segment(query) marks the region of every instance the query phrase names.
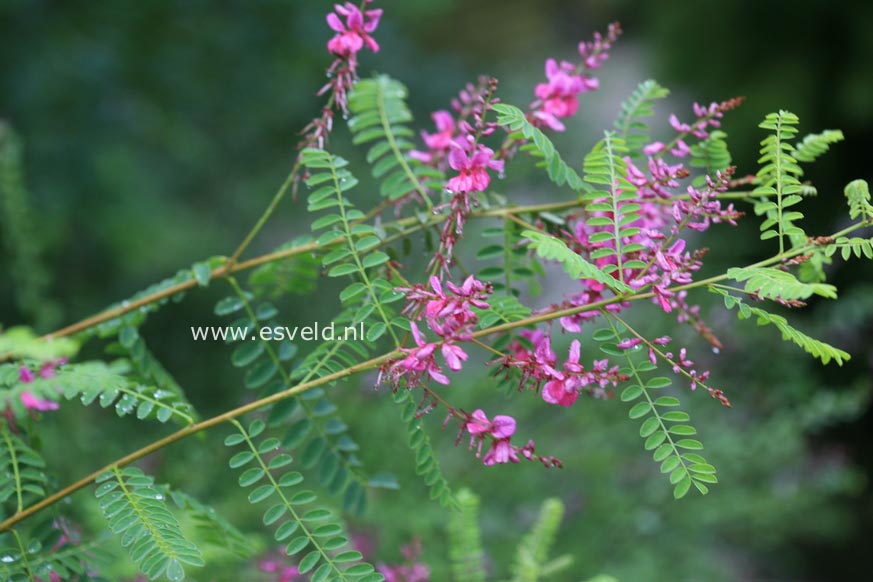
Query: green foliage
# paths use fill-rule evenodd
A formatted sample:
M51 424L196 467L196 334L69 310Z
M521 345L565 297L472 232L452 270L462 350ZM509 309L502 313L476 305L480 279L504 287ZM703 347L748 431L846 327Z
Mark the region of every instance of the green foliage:
M521 235L529 239L529 246L541 257L548 260L554 260L560 262L569 276L574 279L593 279L605 285L617 294L628 293L631 289L627 285L611 276L606 268L602 270L598 268L573 251L561 240L545 233L531 230L524 230Z
M617 346L623 339L607 311L601 311L610 324L609 329L599 329L594 334L594 340L601 342L600 348L606 355L626 359L627 366L620 369L620 373L630 377L632 383L625 387L620 396L623 402L634 403L627 415L633 420L642 420L639 430L640 436L645 439L645 449L653 451L653 460L660 465L660 471L668 475L675 499L684 498L692 485L702 494L708 494L708 485L717 483L716 470L703 456L696 452L703 449L702 442L689 437L697 435L697 430L689 424L690 414L677 409L681 402L675 396L657 396L658 392L672 385L670 377L658 376L645 379L642 375L657 371L657 366L646 359L635 358L632 350L620 350Z
M462 489L457 492L456 498L459 508L449 516L448 528L449 546L449 558L451 563L452 579L456 582L485 582L486 576L483 564L483 554L480 529L478 521L479 499L470 489Z
M0 475L5 476L0 484L0 503L4 503L10 499L14 500L17 513L28 504L37 501L45 497L48 480L44 471L45 463L41 456L18 435L10 431L7 424L3 423L0 427L0 435L2 439L0 446Z
M408 446L414 453L416 466L415 471L429 488L431 499L436 499L445 507L457 508L456 496L452 492L440 468L439 462L435 455L429 438L424 429L422 419L417 416L418 407L408 390L401 387L394 393L393 400L401 409L401 420L406 426L408 437Z
M198 279L192 269L181 269L174 275L139 291L128 299L121 302L110 305L107 310L126 308L144 298L159 294L163 295L160 300L147 302L135 309L116 317L111 318L85 330L78 335L84 339L90 337L111 338L119 335L124 327L140 328L150 314L171 302L180 303L185 297L185 291L169 292L178 285L194 282L199 285L204 281ZM201 263L213 270L224 264L224 257L213 257ZM204 273L201 266L200 276L204 277Z
M275 299L287 294L306 295L313 293L317 288L317 283L320 273L320 260L315 253L300 253L282 260L269 262L253 270L249 276L248 283L251 290L259 297L270 299ZM280 252L312 243L315 239L310 235L306 235L295 238L276 248L273 252Z
M175 504L195 526L198 540L231 553L241 558L247 558L252 556L256 549L247 535L240 531L211 507L201 502L187 493L165 487L163 490Z
M732 160L726 140L727 134L720 130L713 130L706 139L691 146L690 166L703 169L705 175L715 176L717 172L726 170L731 164ZM697 176L692 183L697 187L705 185L705 176Z
M812 162L829 150L830 145L843 141L844 137L842 131L838 130L825 130L820 133L806 135L797 145L794 154L795 159L800 162Z
M503 323L510 323L524 319L531 315L531 309L527 306L521 303L518 298L514 296L498 295L493 295L489 297L489 306L487 310L480 310L478 325L480 329L485 329Z
M745 282L744 290L768 299L779 299L788 300L799 299L804 300L815 294L826 298L837 299L837 290L833 285L818 283L806 283L799 280L790 272L770 267L746 267L742 268L730 268L727 272L727 276L739 282Z
M338 407L330 400L322 389L314 389L276 404L270 414L270 424L285 426L287 431L282 441L284 448L302 449L302 465L308 469L318 469L320 483L333 495L342 496L344 508L349 511L362 514L366 505L366 487L368 482L356 453L358 446L348 433L348 427L338 415ZM297 346L287 339L279 342L262 339L258 333L255 341L240 341L231 356L232 365L245 370L244 381L247 388L259 390L262 395L272 394L309 380L322 370L316 367L308 368L305 359L292 373L287 368L297 352ZM252 295L242 290L232 278L231 283L238 294L219 301L216 310L228 315L239 311L243 314L233 325L237 327L247 327L254 336L260 326L273 327L278 310L269 302L262 302L255 308L251 304ZM338 341L331 341L333 348L325 365L343 361ZM353 346L356 342L343 342Z
M373 176L381 181L380 194L392 201L416 192L424 200L428 200L428 189L441 189L445 179L440 171L422 164L409 156L410 150L414 149L414 143L408 140L415 134L405 125L413 119L405 101L408 92L401 83L383 74L372 79L358 80L349 98L349 109L353 115L348 123L353 135L353 144L373 143L367 152L367 162L372 165Z
M185 416L175 415L174 420L188 423L198 421L199 417L188 399L185 391L148 348L143 338L136 327L124 325L119 330L117 343L110 344L107 348L107 352L113 355L126 356L132 365L132 369L128 373L128 377L142 386L148 386L159 401L173 401L173 406L178 409L184 409ZM164 412L161 417L168 413Z
M97 361L66 365L57 371L55 377L39 378L28 384L19 383L10 392L15 395L13 406L17 405L18 395L25 390L41 398L56 401L62 396L68 400L78 400L86 407L96 401L104 408L113 407L119 417L134 414L139 420L154 419L163 423L173 420L186 425L194 422L193 411L189 403L173 392L159 387L141 384L128 376L130 369L128 363L121 359L109 364ZM0 402L0 411L7 405Z
M538 167L545 167L550 180L560 186L565 184L575 192L590 190L574 169L563 160L551 141L541 130L533 126L527 119L523 111L511 105L500 103L493 106L494 111L498 113L497 123L513 132L510 137L516 140L530 140L522 149L529 152L533 157L543 159L538 163Z
M624 284L625 268L644 268L645 264L636 259L626 260L625 255L643 250L642 244L634 243L625 243L624 239L634 236L639 233L639 227L628 226L639 220L641 207L637 202L637 188L627 180L627 164L623 158L629 151L624 141L611 132L605 132L604 136L584 158L585 181L597 187L603 187L607 189L590 192L583 197L587 203L585 207L588 212L606 212L606 215L588 218L588 225L606 227L603 231L594 233L588 240L592 243L602 243L601 247L591 253L591 258L597 258L616 255L617 263L603 266L603 273L610 275L617 272L620 283Z
M518 545L513 565L513 573L512 582L536 582L569 566L572 561L571 556L563 556L555 560L549 561L549 553L553 545L564 514L564 504L557 498L543 500L537 521L528 533L524 537Z
M15 359L30 359L40 361L46 361L64 357L69 358L78 352L79 344L74 340L66 337L53 339L49 341L45 341L37 337L30 328L18 326L4 330L0 329L0 355Z
M346 309L356 309L351 315L354 323L367 322L371 316L378 316L367 332L367 341L374 342L387 332L397 346L399 341L394 328L405 331L409 328L402 318L392 318L393 313L386 304L402 299L403 295L393 291L393 285L379 277L372 278L369 272L383 269L389 258L387 254L377 249L382 243L374 227L360 221L365 217L343 194L357 184L356 178L345 168L348 162L323 150L308 149L302 152L301 160L311 175L306 182L310 188L318 187L308 197L308 208L311 212L327 209L337 209L333 213L321 216L312 223L313 231L323 231L318 240L343 239L345 244L327 254L322 261L329 277L341 277L355 274L359 280L345 288L339 295Z
M238 421L232 421L238 430L225 439L226 447L242 446L243 450L235 454L229 461L230 468L243 470L239 477L239 485L244 488L252 488L248 496L249 503L256 504L272 499L272 503L263 514L263 523L268 526L277 525L274 536L276 541L285 544L285 553L290 556L302 555L297 566L301 574L312 571L311 580L315 582L338 581L379 582L385 580L382 575L374 572L374 568L362 560L360 552L348 549L349 541L342 526L329 509L311 505L317 501L316 493L299 487L304 479L301 472L290 470L278 477L278 471L292 464L294 459L286 453L277 453L281 444L278 438L270 437L254 442L266 429L264 421L254 420L246 430Z
M0 225L4 244L11 258L11 267L4 278L13 287L14 297L22 314L30 320L37 329L46 329L56 324L60 317L60 309L56 302L47 295L51 279L42 259L43 249L43 239L34 222L23 177L21 143L13 129L0 119Z
M767 200L756 205L755 210L758 215L766 213L767 217L760 226L762 240L778 237L780 253L784 251L784 236L804 237L804 232L793 223L802 218L802 212L786 210L801 202L802 187L799 179L803 172L794 156L796 149L790 142L796 135L799 121L796 115L786 111L768 114L759 126L772 132L761 143L761 156L758 161L762 165L757 174L759 185L752 193L764 196L775 196L777 200Z
M203 566L204 562L198 548L184 537L178 522L166 504L166 497L154 483L153 479L134 467L122 469L115 467L97 478L96 496L111 531L120 538L120 542L128 551L130 558L151 581L163 576L172 581L184 580L185 575L184 565Z
M870 202L871 198L867 181L858 179L851 182L845 187L844 194L847 199L850 210L850 218L868 223L873 222L873 206Z
M107 564L111 556L104 550L107 540L105 536L100 536L87 542L79 543L74 540L68 540L59 547L53 547L62 534L50 522L47 528L55 533L50 544L45 543L34 537L26 541L16 532L12 537L18 537L22 544L0 549L0 579L10 582L30 582L49 579L53 574L63 581L70 580L93 580L92 575L98 568Z
M849 260L853 254L857 258L865 257L869 259L873 259L873 239L867 239L859 237L838 237L834 242L825 246L824 253L826 257L832 257L839 249L843 260Z
M670 92L652 79L641 82L630 96L622 102L619 115L615 122L615 129L619 138L625 141L632 157L642 157L642 147L651 142L648 125L643 119L653 116L655 102L668 96Z
M495 264L491 264L480 269L478 278L492 283L495 293L506 292L518 297L524 289L523 284L532 295L537 296L541 290L540 280L545 274L540 263L533 254L529 252L526 240L522 234L520 225L510 220L504 220L502 226L485 228L482 232L482 237L486 239L499 238L503 239L497 243L488 242L477 251L476 258L481 261L500 260Z
M784 317L770 313L762 309L750 306L738 298L731 295L725 290L709 286L710 291L723 295L725 305L729 310L738 306L738 318L743 319L748 319L756 315L758 325L772 324L781 332L783 341L791 341L809 354L827 364L833 359L840 366L851 357L848 353L807 335L789 325Z

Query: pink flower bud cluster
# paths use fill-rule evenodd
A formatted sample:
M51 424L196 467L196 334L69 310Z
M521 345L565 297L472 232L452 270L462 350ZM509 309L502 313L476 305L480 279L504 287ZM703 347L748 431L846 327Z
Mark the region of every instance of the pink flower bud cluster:
M409 323L416 347L400 349L406 356L398 361L391 361L382 368L380 379L384 374L397 387L401 379L405 379L407 387L416 387L426 375L438 383L446 385L450 382L436 361L435 356L438 348L447 367L453 371L459 371L469 355L457 343L469 341L478 318L472 308L488 309L487 299L492 290L490 284L480 282L471 275L459 286L447 281L445 287L435 275L430 278L430 288L418 284L410 288L401 288L397 290L406 293L407 305L403 312L414 319ZM428 328L441 339L437 342L427 342L415 321L424 318Z

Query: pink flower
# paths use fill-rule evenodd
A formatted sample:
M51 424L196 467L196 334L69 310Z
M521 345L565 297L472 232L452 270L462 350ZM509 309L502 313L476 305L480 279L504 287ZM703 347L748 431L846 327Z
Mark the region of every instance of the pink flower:
M477 409L470 417L465 427L472 437L479 439L481 451L481 442L491 437L491 447L483 459L483 463L487 466L510 462L515 463L519 462L517 450L510 444L510 440L516 429L516 422L513 417L502 415L495 416L493 422L489 421L483 410Z
M452 142L448 158L450 167L460 173L448 181L447 188L453 193L467 193L484 191L490 183L490 176L487 170L491 169L499 172L503 171L504 161L492 159L495 151L479 143L472 154L467 152L464 147L457 142Z
M422 138L426 145L431 149L446 149L450 146L455 128L455 124L450 112L443 110L433 112L432 117L438 133L430 134L422 130Z
M511 445L508 439L497 439L492 441L492 446L486 455L483 459L483 464L487 466L491 466L495 464L500 464L509 462L518 463L519 460L516 449Z
M437 132L432 134L422 131L421 134L423 140L429 151L422 151L414 150L410 151L410 156L415 159L427 164L437 161L442 160L449 150L455 131L455 123L450 113L444 110L434 112L431 116L436 126Z
M346 2L344 5L336 4L333 12L327 15L327 23L337 34L328 42L327 47L330 52L339 56L348 58L353 56L362 49L365 44L374 52L379 52L379 46L370 34L377 28L383 9L368 10L362 13L358 7L350 2ZM341 21L340 16L345 17L345 23Z
M578 108L578 95L583 92L595 90L599 87L599 82L595 79L585 77L575 72L575 66L571 63L564 61L559 64L553 59L548 59L545 64L545 73L549 82L538 84L535 89L535 95L541 102L534 112L534 116L544 122L547 126L556 131L564 131L564 126L558 119L568 117L575 114Z
M472 414L469 421L465 425L466 430L472 435L476 436L485 435L490 435L495 438L502 439L508 439L513 435L516 429L516 422L513 417L502 415L495 416L493 422L489 421L486 415L482 409L477 409Z
M624 350L632 349L640 344L642 340L639 338L629 338L623 340L618 343L616 347L619 349Z
M46 411L56 410L60 407L57 403L47 400L39 398L27 391L25 391L20 394L21 401L27 410Z
M22 383L30 383L34 381L35 377L32 371L28 366L21 366L19 369L19 378Z
M656 155L665 149L665 143L658 141L656 141L648 145L643 148L643 153L648 156Z
M685 240L679 239L672 244L665 254L660 250L656 252L656 263L665 272L671 273L677 270L682 266L683 260L682 254L685 248Z
M543 400L551 404L557 404L564 407L570 407L578 398L579 393L572 384L564 380L553 380L546 383L543 388L542 395Z

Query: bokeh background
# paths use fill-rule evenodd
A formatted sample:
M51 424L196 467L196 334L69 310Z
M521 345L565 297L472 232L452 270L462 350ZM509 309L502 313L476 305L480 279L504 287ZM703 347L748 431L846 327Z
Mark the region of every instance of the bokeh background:
M315 92L325 80L328 2L306 0L105 2L32 0L0 0L0 117L16 129L24 144L26 177L35 227L27 240L46 269L47 300L35 315L17 290L23 287L8 252L0 256L0 321L7 325L30 322L42 331L85 317L207 256L230 253L256 219L293 163L298 130L319 111ZM564 458L566 469L548 472L532 465L484 469L434 421L432 434L450 483L469 486L482 497L482 528L494 579L504 575L516 543L544 497L560 496L569 508L555 551L574 555L574 566L554 580L580 580L603 572L625 580L859 580L870 567L869 540L873 532L873 418L869 402L873 348L873 272L869 265L835 263L829 271L842 293L838 304L815 303L794 315L799 326L853 353L850 364L822 367L778 338L776 331L738 322L704 297L704 313L727 347L720 355L697 351L735 406L726 411L702 394L682 393L722 480L709 496L675 502L620 404L583 400L570 410L558 410L496 392L486 372L470 372L450 389L458 404L510 411L543 450ZM754 173L762 116L781 107L799 115L805 132L840 127L847 138L805 174L819 187L819 197L806 201L806 231L821 235L839 229L847 217L841 188L853 178L869 178L873 145L873 2L718 2L386 0L378 35L383 51L362 57L362 73L384 72L407 83L418 124L430 128L429 111L444 107L461 86L482 72L498 76L503 100L525 106L547 56L574 57L576 43L619 19L626 32L600 76L602 91L585 96L579 114L555 143L576 164L617 114L619 103L642 80L653 77L673 91L659 111L655 133L668 134L667 113L690 117L690 104L744 95L748 101L724 121L740 174ZM445 580L445 515L416 479L396 410L369 377L333 389L370 470L395 472L403 488L374 495L369 514L350 523L371 544L373 560L398 561L400 544L420 536L436 581ZM224 344L192 343L188 326L220 324L211 307L224 290L214 285L152 315L142 333L203 414L225 411L247 397ZM67 406L45 418L48 459L66 482L148 441L162 430ZM149 470L212 503L269 549L263 528L228 474L219 430L202 441L180 444L148 459ZM753 219L733 232L718 227L699 243L711 248L708 273L769 254ZM288 200L251 250L264 252L308 230L305 207ZM524 162L497 187L514 201L554 200L558 195ZM291 295L279 302L288 324L331 319L336 303ZM365 174L360 156L340 127L332 146ZM239 565L218 554L202 579L222 580ZM653 334L671 323L656 317L642 325ZM84 514L85 527L99 527L99 515ZM101 356L102 346L89 344L84 355ZM119 564L117 577L132 575ZM333 296L328 284L318 298Z

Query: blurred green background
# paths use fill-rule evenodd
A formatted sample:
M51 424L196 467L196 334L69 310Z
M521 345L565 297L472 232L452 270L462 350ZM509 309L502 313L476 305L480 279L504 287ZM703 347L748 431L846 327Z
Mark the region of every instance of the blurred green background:
M25 170L37 228L32 241L45 258L57 311L46 311L41 331L83 318L209 255L229 254L250 228L293 163L298 130L320 110L314 94L325 80L328 2L294 0L117 2L0 0L0 117L16 128L25 145ZM561 457L567 468L549 472L532 464L484 469L433 419L432 436L451 484L471 486L481 497L484 540L495 573L503 576L516 542L544 497L560 496L569 509L555 552L574 555L573 569L553 579L575 581L604 572L625 580L856 580L871 567L867 545L873 530L870 386L873 363L873 272L869 265L836 263L829 272L842 291L839 303L793 313L798 325L851 352L854 360L842 368L823 367L779 340L776 331L738 322L704 297L704 313L726 345L721 355L696 352L735 404L727 411L701 393L681 393L722 480L709 496L673 502L669 488L642 448L635 426L618 403L583 400L570 410L559 410L493 390L486 371L468 373L450 389L456 404L515 413L524 433L537 438L538 450ZM652 77L674 92L660 109L655 134L667 135L666 114L690 118L690 104L744 95L748 102L724 121L740 175L754 172L762 116L781 107L800 115L803 131L841 128L847 139L807 172L821 194L807 203L806 231L822 235L840 228L846 216L841 187L854 178L869 178L873 146L872 3L692 2L517 0L460 1L388 0L377 36L383 51L362 57L362 73L382 71L408 84L418 125L430 129L429 111L444 107L461 86L482 72L500 77L502 99L521 106L529 102L547 56L573 58L577 42L618 19L626 32L600 76L602 90L584 97L579 115L555 141L567 159L577 164L639 81ZM370 513L350 525L372 544L374 560L398 561L400 544L420 535L436 581L445 580L445 515L415 477L397 412L370 376L334 389L369 471L394 471L404 487L372 498ZM142 333L204 415L228 409L247 397L223 344L192 343L189 325L221 324L210 306L228 290L214 285L152 315ZM47 454L65 483L162 433L102 412L67 407L45 420ZM159 477L201 497L255 536L265 531L229 476L219 430L199 441L179 444L147 460ZM772 250L758 239L752 218L733 232L717 226L701 244L711 248L707 272L753 261ZM288 200L251 250L265 252L307 230L305 208ZM551 201L558 195L522 162L496 187L515 201ZM331 319L336 302L291 296L279 302L288 324ZM18 307L10 257L0 255L0 320L7 325L29 322ZM361 158L340 126L332 146L365 175ZM666 317L641 324L653 334L673 326ZM99 526L99 516L82 515L88 526ZM85 355L100 356L102 347L94 344ZM318 297L333 297L327 284ZM202 579L227 579L209 572Z

